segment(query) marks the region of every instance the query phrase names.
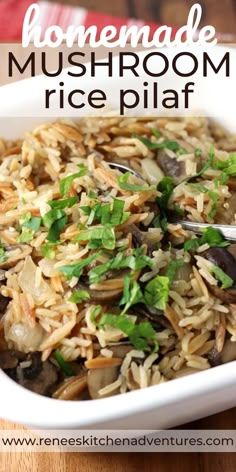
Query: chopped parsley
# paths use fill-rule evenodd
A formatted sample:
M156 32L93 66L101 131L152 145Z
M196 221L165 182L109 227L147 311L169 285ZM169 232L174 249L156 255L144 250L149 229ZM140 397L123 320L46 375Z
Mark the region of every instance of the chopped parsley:
M219 199L219 194L211 190L209 190L208 193L208 195L213 202L210 212L208 214L209 219L211 219L211 220L215 218L217 210L217 203Z
M117 177L117 180L119 185L121 189L133 192L138 192L147 191L156 190L156 187L154 186L145 186L129 183L128 180L131 174L130 172L126 172L126 173L119 177Z
M177 141L165 140L161 141L163 142L153 142L148 139L144 137L136 136L137 138L151 150L158 149L168 149L173 151L174 152L187 153L186 149L180 146L180 145ZM152 129L152 131L155 137L160 138L161 134L156 130Z
M158 345L155 339L155 331L152 326L150 322L142 322L136 325L130 318L124 315L117 315L106 313L102 315L98 325L100 329L106 326L110 326L120 330L129 337L130 341L137 350L149 350L150 348L148 342L152 342L155 346L154 350L156 353L158 349Z
M183 267L184 263L183 259L177 259L170 262L166 271L165 276L168 277L170 286L172 285L175 278L177 272L179 268Z
M158 275L148 283L145 287L144 292L144 296L145 304L150 306L159 310L165 310L167 301L168 301L169 295L169 278L166 276L160 276Z
M55 255L56 255L54 248L48 244L41 246L40 250L41 250L42 255L46 258L50 259L51 260L55 259Z
M137 281L134 281L131 286L131 283L130 285L131 279L129 275L125 276L124 283L123 297L122 298L119 304L122 305L125 303L125 307L123 309L121 313L121 315L123 315L128 311L131 306L138 303L143 301L143 295L140 286Z
M161 213L165 216L166 210L167 212L169 200L172 194L174 189L174 185L173 180L170 176L165 176L159 183L157 186L157 190L163 195L157 197L156 200L160 209Z
M230 243L230 242L225 240L224 237L221 232L217 229L213 227L210 226L206 229L204 229L203 235L200 240L201 244L208 243L209 246L212 247L227 247Z
M184 216L185 212L184 211L179 205L175 204L174 203L173 208L175 212L176 213L181 216Z
M55 209L52 209L44 215L43 220L44 225L49 229L48 235L47 236L47 240L51 242L55 242L59 239L59 235L66 225L68 220L68 218L66 214L63 210L54 208Z
M61 272L68 278L72 278L73 276L78 278L82 275L83 269L94 261L100 256L101 252L97 252L97 253L92 255L87 258L84 259L77 263L71 265L60 267L57 269Z
M90 299L90 295L88 291L84 290L77 290L76 292L75 290L69 299L69 301L77 304L82 303L82 302Z
M233 283L234 283L233 279L226 274L222 269L217 266L214 265L210 270L216 277L221 283L221 289L226 289L232 287Z
M189 183L186 185L188 185L202 193L207 194L212 201L213 202L211 208L211 209L208 214L208 218L211 220L214 219L217 211L217 203L219 199L219 195L218 193L214 191L209 189L205 186L200 183ZM216 182L214 182L214 183L216 187ZM216 181L218 182L217 178Z
M70 208L75 205L78 201L78 197L76 196L74 197L72 197L61 200L52 200L48 201L48 203L51 207L53 209L61 209Z
M29 217L31 218L26 220L22 225L22 227L24 227L36 232L40 229L42 219L39 217Z
M200 246L206 243L211 247L227 247L230 243L231 242L225 240L224 237L221 232L217 229L211 226L207 227L209 228L204 229L203 235L199 238L194 238L185 242L184 245L184 250L187 251L195 250Z
M158 215L153 219L152 223L155 228L161 228L161 229L164 234L167 230L168 225L168 221L166 216L160 217L162 216Z
M93 207L87 206L83 206L79 208L89 217L87 221L87 226L90 226L94 221L99 221L103 225L114 227L124 223L130 216L130 212L124 212L124 208L125 202L120 199L114 198L112 206L109 204L102 205L99 203L95 203Z
M103 275L110 270L121 270L119 269L129 268L133 270L139 270L145 267L152 267L153 263L150 257L146 256L147 255L142 254L143 248L140 248L133 251L133 255L128 256L124 256L123 252L120 252L113 258L93 269L89 273L89 277L90 283L98 283Z
M79 166L81 170L78 172L62 179L60 182L60 193L62 196L66 196L68 193L70 189L72 182L76 179L85 176L87 173L87 168L83 164L79 165Z
M115 233L114 228L108 227L109 226L105 226L103 227L94 227L88 230L82 231L79 235L75 236L74 241L90 241L94 246L94 240L96 243L95 248L102 247L109 250L113 250L115 248L116 242ZM91 248L91 244L87 247Z
M32 241L34 238L33 232L30 229L26 228L25 230L24 228L22 232L17 239L17 242L23 243L27 243Z
M203 151L201 150L203 149L197 148L196 148L194 152L195 156L196 157L200 157L201 156Z
M168 205L169 201L174 189L174 185L173 180L170 176L165 176L159 183L157 186L157 190L161 193L161 196L158 196L156 199L160 212L160 215L158 215L154 218L153 223L154 227L160 227L163 233L167 230L168 220L167 209L168 211Z
M2 263L6 262L7 258L6 254L5 253L5 248L2 246L0 246L0 263Z

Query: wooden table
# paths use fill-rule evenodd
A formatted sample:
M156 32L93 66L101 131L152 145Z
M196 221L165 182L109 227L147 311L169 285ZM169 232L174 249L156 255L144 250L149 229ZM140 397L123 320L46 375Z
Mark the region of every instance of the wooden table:
M146 472L158 471L165 472L211 472L234 471L236 462L234 454L200 454L196 453L188 454L169 454L164 453L156 454L119 454L115 453L107 454L29 454L2 454L0 462L0 472L48 472L107 472L111 470L115 472L137 472L141 471ZM190 7L195 2L191 0L119 0L115 1L105 0L70 0L66 3L80 6L109 14L134 17L150 21L154 21L178 25L182 25L186 18ZM203 24L213 24L219 32L236 34L236 0L226 0L222 1L210 0L202 0L203 12ZM236 429L236 409L227 411L184 426L183 429ZM11 425L0 421L0 428L20 428L15 425ZM64 0L59 0L62 4Z

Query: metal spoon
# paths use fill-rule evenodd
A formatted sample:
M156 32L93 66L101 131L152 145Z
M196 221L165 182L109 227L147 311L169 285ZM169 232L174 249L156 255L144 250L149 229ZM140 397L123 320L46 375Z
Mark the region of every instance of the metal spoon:
M181 224L182 228L193 232L197 234L201 234L202 236L204 228L212 227L220 231L224 237L224 238L232 241L236 241L236 226L225 225L217 224L213 224L201 223L171 218L170 221L176 224Z
M181 224L182 228L193 232L197 234L202 234L204 229L209 227L213 227L221 232L224 238L232 241L236 241L236 225L231 225L211 224L194 222L183 220L176 219L170 216L170 221L176 224ZM129 172L143 180L145 179L138 173L132 169L124 165L116 163L109 162L107 163L111 168L115 168L123 172Z
M122 173L127 172L128 172L134 175L140 179L144 181L144 179L139 173L128 167L124 165L116 163L111 162L107 162L108 165L112 168L120 170Z

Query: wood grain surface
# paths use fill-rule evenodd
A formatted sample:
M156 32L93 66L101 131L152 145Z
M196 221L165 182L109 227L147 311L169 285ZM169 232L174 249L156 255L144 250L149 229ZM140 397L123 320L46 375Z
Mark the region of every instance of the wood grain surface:
M180 454L172 453L155 453L145 454L141 453L125 454L110 453L106 454L57 453L49 454L44 453L32 454L16 454L2 453L0 459L0 472L66 472L124 472L152 472L156 471L167 472L234 472L236 463L236 458L235 454L217 453L190 453ZM155 21L169 24L182 25L186 19L190 6L195 2L191 0L81 0L57 0L63 3L72 4L108 14L138 18L148 21ZM236 34L236 0L203 0L199 3L203 6L203 24L213 24L218 32ZM236 429L236 408L201 420L181 427L185 429ZM21 427L0 421L0 429L17 429Z

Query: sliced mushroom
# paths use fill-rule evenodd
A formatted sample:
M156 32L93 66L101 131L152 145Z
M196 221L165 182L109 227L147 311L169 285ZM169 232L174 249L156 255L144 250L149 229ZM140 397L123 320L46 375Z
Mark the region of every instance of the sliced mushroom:
M236 261L236 243L232 243L234 244L230 244L227 248L227 250L235 259Z
M171 324L165 316L163 311L154 308L146 305L138 304L134 306L133 310L135 314L145 319L148 319L152 321L153 326L157 329L161 330L161 329L165 328L169 329L172 328Z
M49 395L50 390L56 383L58 379L58 368L53 364L50 361L42 362L42 366L40 372L34 372L34 378L28 379L24 377L24 369L22 369L23 379L20 378L19 383L26 388L36 393L43 395ZM32 374L33 376L33 371Z
M234 193L230 198L227 203L228 203L228 207L227 209L222 206L217 210L216 216L216 220L218 224L232 224L233 221L235 221L236 205L236 193Z
M92 399L104 398L109 396L119 394L119 388L113 391L102 396L101 396L98 391L112 383L117 379L119 372L119 366L114 366L112 367L108 367L89 370L88 375L88 387L89 393Z
M175 274L174 281L184 280L185 281L189 281L191 273L192 273L192 267L190 263L185 263L180 267L178 268Z
M23 369L23 373L24 379L32 380L36 378L42 370L43 364L41 360L41 353L39 352L34 352L30 354L29 359L31 362L31 363L28 367L24 367Z
M236 342L232 342L229 338L225 343L225 344L221 353L221 357L222 361L223 364L231 361L236 360Z
M13 350L5 350L0 352L0 368L4 370L12 369L16 368L19 363L20 362L25 360L26 358L26 354L19 351Z
M89 293L91 302L106 303L111 302L117 299L122 295L123 289L112 290L108 290L104 291L90 289L88 286L80 282L75 286L76 290L85 290Z
M107 345L108 349L112 351L114 356L114 357L123 359L128 353L130 351L133 349L132 345L128 342L117 342L119 343L114 343L111 345Z
M218 365L223 364L236 360L236 342L233 342L229 340L231 339L227 339L224 345L223 349L221 353L219 353L215 347L209 352L208 357L209 362L212 367L213 365L213 367Z
M236 191L236 178L234 177L230 178L229 178L228 182L228 186L230 190Z
M5 313L7 307L10 301L10 298L6 297L4 297L1 293L0 295L0 319L2 318Z
M217 347L213 347L209 353L208 354L208 360L211 366L214 367L219 365L223 363L222 362L221 353L215 348Z
M236 260L234 256L227 249L223 248L216 247L212 247L200 254L215 265L222 269L234 282L232 287L224 290L217 286L209 284L206 280L206 282L210 290L213 294L215 296L227 304L236 303Z
M185 167L185 163L182 161L178 161L176 157L171 158L168 154L166 154L165 150L159 150L157 153L157 162L160 167L164 173L164 174L169 176L173 178L174 183L177 184L183 179L187 176Z
M205 251L201 253L202 256L212 263L220 268L230 277L236 282L236 260L234 256L225 248L217 247L211 247Z
M82 375L76 376L68 379L64 381L62 385L53 393L52 397L57 399L64 400L73 400L78 399L78 398L83 391L87 388L87 372Z

